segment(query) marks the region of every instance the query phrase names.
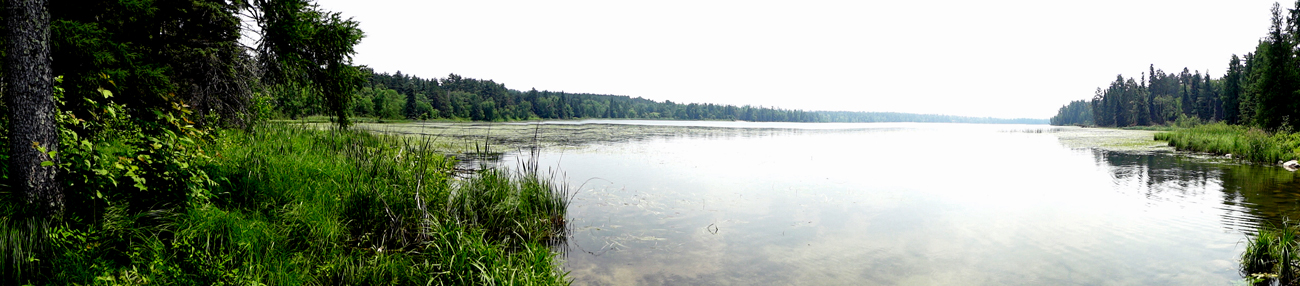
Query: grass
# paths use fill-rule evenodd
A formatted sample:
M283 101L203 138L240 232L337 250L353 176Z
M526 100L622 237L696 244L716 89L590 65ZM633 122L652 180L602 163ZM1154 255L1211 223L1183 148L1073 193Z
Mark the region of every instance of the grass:
M1300 158L1300 133L1289 133L1283 132L1271 133L1257 128L1219 123L1215 123L1179 129L1169 132L1155 134L1155 140L1167 141L1178 150L1210 153L1219 155L1232 154L1233 158L1253 162L1270 164L1280 161L1292 160Z
M207 147L213 159L205 168L214 182L210 201L189 203L189 207L138 213L120 212L125 206L109 206L103 218L74 227L28 222L0 222L0 270L8 279L0 284L195 285L567 285L551 247L564 240L568 190L533 171L510 172L488 168L469 175L454 172L455 160L434 151L432 139L375 135L361 131L313 130L281 124L266 124L250 132L226 129Z
M1119 128L1126 130L1134 130L1155 131L1172 131L1180 129L1180 127L1173 126L1167 125L1156 125L1152 126L1131 126Z
M1300 248L1300 227L1292 224L1285 223L1281 226L1268 225L1260 227L1256 235L1247 239L1246 248L1241 257L1240 271L1242 276L1255 285L1300 285L1300 256L1297 252Z

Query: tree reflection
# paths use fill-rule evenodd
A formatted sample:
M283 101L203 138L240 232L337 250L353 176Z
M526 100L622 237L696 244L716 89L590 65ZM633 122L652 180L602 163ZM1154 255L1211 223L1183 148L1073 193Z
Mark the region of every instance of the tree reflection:
M1297 174L1276 166L1258 165L1245 165L1229 162L1218 162L1214 159L1200 158L1159 153L1140 154L1099 150L1092 150L1098 166L1108 167L1116 185L1129 187L1120 190L1133 190L1152 200L1179 202L1192 198L1203 198L1207 196L1221 196L1223 225L1230 229L1253 232L1261 223L1279 224L1288 219L1300 219L1300 181Z

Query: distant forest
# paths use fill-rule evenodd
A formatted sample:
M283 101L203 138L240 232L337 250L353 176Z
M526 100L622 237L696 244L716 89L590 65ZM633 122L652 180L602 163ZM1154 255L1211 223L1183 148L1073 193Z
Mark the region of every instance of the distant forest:
M1091 100L1073 101L1060 108L1057 115L1050 119L1052 125L1074 125L1116 127L1131 126L1164 125L1179 122L1218 122L1256 126L1271 130L1291 130L1300 123L1300 59L1297 55L1297 48L1300 44L1300 9L1283 9L1276 2L1271 11L1272 20L1268 35L1260 40L1254 51L1243 56L1232 55L1225 76L1213 78L1210 72L1190 71L1185 68L1179 73L1169 74L1150 65L1149 70L1136 80L1119 75L1109 86L1097 89Z
M489 80L482 80L451 74L442 79L424 78L398 72L391 74L364 70L370 77L359 91L354 93L349 110L350 115L386 119L463 119L481 121L499 121L541 119L569 119L592 118L702 120L731 120L777 122L940 122L963 123L1041 124L1048 123L1042 119L1008 119L883 112L808 111L757 106L741 106L700 103L677 103L669 100L659 101L629 96L530 90L523 91L506 88L504 84ZM281 118L292 118L325 113L325 109L307 89L282 88L271 92L275 111Z

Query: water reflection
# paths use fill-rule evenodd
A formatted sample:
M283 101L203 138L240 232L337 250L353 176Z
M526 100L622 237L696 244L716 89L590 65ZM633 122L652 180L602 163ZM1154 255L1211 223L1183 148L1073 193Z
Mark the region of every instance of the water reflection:
M1046 132L1003 132L1007 127L978 125L856 126L841 129L733 128L680 136L647 136L640 139L543 150L540 165L562 170L570 185L581 186L570 208L571 229L564 264L577 285L762 284L948 285L955 284L1215 284L1238 278L1235 261L1243 234L1258 223L1296 216L1295 174L1273 167L1230 164L1157 152L1122 152L1064 147L1058 137L1075 129ZM504 166L516 165L508 154Z
M1191 197L1221 197L1217 206L1222 212L1222 225L1227 229L1248 234L1264 223L1279 224L1284 221L1300 219L1300 184L1297 173L1275 166L1252 164L1243 164L1220 158L1209 158L1202 156L1177 156L1169 154L1136 154L1098 150L1093 150L1097 164L1107 166L1111 171L1116 185L1140 184L1146 187L1133 189L1149 200L1184 203L1195 202Z
M1221 165L1208 164L1203 161L1167 153L1141 154L1093 149L1093 153L1097 164L1106 166L1110 169L1116 185L1140 185L1141 187L1131 188L1150 200L1175 201L1192 196L1205 196L1207 191L1218 189L1218 178L1222 172Z

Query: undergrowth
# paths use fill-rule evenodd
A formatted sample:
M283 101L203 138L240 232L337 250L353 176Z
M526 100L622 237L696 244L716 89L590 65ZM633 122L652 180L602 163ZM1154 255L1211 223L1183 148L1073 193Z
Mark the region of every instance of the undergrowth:
M177 161L193 172L142 170L137 175L202 174L202 180L180 180L166 189L151 189L153 182L145 180L137 189L170 194L167 204L145 205L141 196L118 199L82 190L74 195L91 197L68 205L70 216L61 220L0 216L0 267L6 284L89 285L450 285L551 285L568 284L550 247L562 241L568 196L566 189L533 172L509 172L489 168L469 175L454 172L455 159L432 151L431 142L410 137L384 136L357 131L312 130L281 124L264 124L249 130L223 130L194 145L176 145L193 153L203 150L201 158ZM115 180L96 177L89 171L90 181L112 186ZM87 162L92 168L103 164Z

